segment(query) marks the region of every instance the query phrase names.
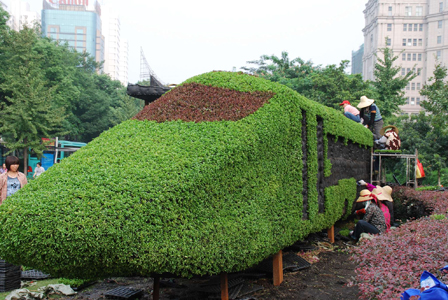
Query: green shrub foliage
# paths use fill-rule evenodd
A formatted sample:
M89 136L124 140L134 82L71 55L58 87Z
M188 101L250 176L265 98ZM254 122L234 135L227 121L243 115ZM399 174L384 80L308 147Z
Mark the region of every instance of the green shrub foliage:
M340 179L339 184L325 189L325 211L319 212L316 188L318 169L316 126L318 117L323 119L325 136L330 135L352 141L364 147L372 146L372 135L368 130L343 116L340 112L308 100L285 86L241 73L211 72L191 78L184 85L194 84L271 97L260 108L238 121L188 122L179 120L162 122L135 119L126 121L105 132L68 158L48 170L11 197L7 198L0 207L0 257L16 264L28 265L56 276L72 278L97 278L109 276L144 275L168 273L187 277L198 275L237 271L249 267L309 234L332 226L347 211L346 203L356 198L356 182L354 178ZM306 136L307 191L304 191L302 175L302 116L306 117ZM303 217L303 195L307 193L307 218ZM331 162L325 159L325 175L331 171ZM165 95L175 94L175 89Z

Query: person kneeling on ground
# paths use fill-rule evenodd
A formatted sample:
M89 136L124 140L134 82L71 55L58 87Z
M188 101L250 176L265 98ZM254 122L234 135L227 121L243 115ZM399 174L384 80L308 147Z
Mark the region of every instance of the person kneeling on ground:
M339 104L339 106L343 106L344 111L344 115L348 118L358 123L362 122L361 121L360 114L359 110L352 106L350 102L348 100L344 100L343 102Z
M365 213L362 219L358 221L353 232L351 232L351 237L358 241L362 233L379 234L386 232L387 228L385 219L384 215L382 211L377 204L378 202L375 195L374 196L369 190L365 189L360 192L360 195L356 202L365 202L365 207L359 211L358 209L357 214Z

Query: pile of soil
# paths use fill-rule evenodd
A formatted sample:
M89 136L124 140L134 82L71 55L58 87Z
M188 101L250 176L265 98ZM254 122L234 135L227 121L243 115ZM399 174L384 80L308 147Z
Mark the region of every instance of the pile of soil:
M274 286L272 280L272 274L260 272L254 269L249 277L244 276L244 286L252 287L253 291L245 294L240 294L233 298L229 289L231 299L259 300L264 299L309 299L320 300L357 299L359 290L356 286L350 287L345 286L355 275L355 264L349 260L348 248L353 247L353 243L337 235L335 244L330 244L325 234L312 234L304 241L283 250L283 256L293 253L305 258L312 265L303 269L284 272L284 280L280 286ZM160 300L167 300L220 299L219 282L219 277L208 277L191 279L175 278L162 278L160 282ZM124 287L136 290L142 290L141 295L136 299L145 300L152 299L153 278L132 277L134 278L114 278L106 279L78 292L75 296L59 298L63 299L107 299L106 294L115 288ZM237 274L229 274L229 288L232 283L239 280ZM197 287L203 287L208 293L201 292ZM214 288L216 293L209 293ZM248 275L246 270L244 275ZM213 282L217 284L213 287Z

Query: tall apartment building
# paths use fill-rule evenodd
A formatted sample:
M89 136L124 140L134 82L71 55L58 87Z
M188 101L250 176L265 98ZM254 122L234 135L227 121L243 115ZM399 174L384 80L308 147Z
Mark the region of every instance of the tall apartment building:
M373 72L376 61L375 54L382 55L378 50L387 46L393 50L395 56L399 55L399 59L394 62L401 66L401 74L404 75L412 69L419 75L406 87L405 94L408 102L401 107L404 112L412 114L421 111L420 102L425 99L418 93L422 87L433 74L437 61L444 63L448 62L448 37L445 32L448 28L448 0L369 0L364 11L365 18L364 39L363 74L364 79L374 80Z
M122 39L120 47L120 72L119 79L124 86L127 86L129 81L128 74L128 65L129 59L128 61L129 53L129 45L127 40Z
M9 24L12 30L18 31L22 29L25 25L29 27L33 27L36 25L40 25L41 21L41 16L38 12L30 10L30 3L20 0L11 0L10 5L10 22Z
M363 70L363 61L364 49L364 45L363 43L357 51L352 51L351 70L351 74L362 74Z
M123 85L127 85L128 81L128 45L121 35L121 25L119 15L109 7L103 7L102 13L103 29L103 33L105 37L105 53L104 72L110 75L112 79L121 81Z
M46 36L58 41L67 42L69 46L80 52L86 52L93 56L98 63L104 61L104 37L102 33L101 10L100 3L96 0L44 0L42 14L42 35Z

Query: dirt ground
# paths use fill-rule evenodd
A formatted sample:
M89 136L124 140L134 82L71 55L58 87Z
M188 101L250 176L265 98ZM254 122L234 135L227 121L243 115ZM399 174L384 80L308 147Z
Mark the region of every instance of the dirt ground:
M285 267L285 255L293 258L298 254L312 264L307 267L301 264L298 269L291 268L284 271L284 282L279 286L273 286L272 276L264 266L272 266L271 261L267 261L256 268L235 274L229 274L229 293L230 299L252 300L271 299L310 299L319 300L358 299L358 287L346 287L346 283L355 275L354 270L355 266L349 259L347 249L354 246L352 242L342 239L337 235L335 244L331 245L324 233L309 235L306 240L294 245L283 251L284 263ZM134 299L147 300L152 299L153 278L136 278L112 278L100 281L78 292L77 296L58 298L67 300L94 299ZM220 299L219 277L214 277L189 279L175 278L162 278L160 282L160 300L169 300ZM141 289L141 294L135 298L130 295ZM117 288L123 288L132 290L125 290L113 292Z

